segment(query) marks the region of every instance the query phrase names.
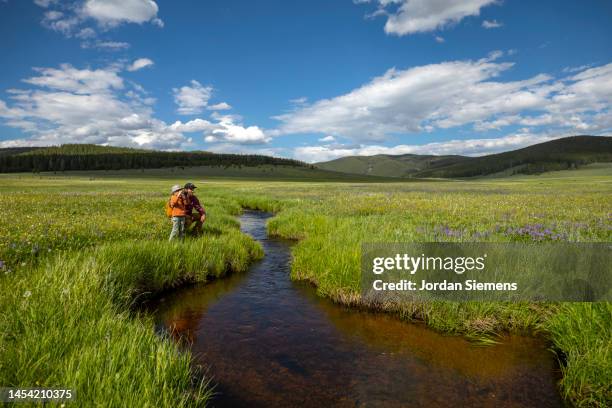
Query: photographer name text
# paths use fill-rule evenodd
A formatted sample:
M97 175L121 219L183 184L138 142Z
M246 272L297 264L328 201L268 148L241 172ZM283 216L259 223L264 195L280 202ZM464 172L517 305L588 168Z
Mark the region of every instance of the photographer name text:
M452 257L426 256L422 254L418 256L412 256L408 254L397 254L392 257L377 257L373 259L371 272L376 276L391 271L398 271L402 274L414 275L420 271L432 271L451 272L460 275L468 271L475 271L480 272L485 270L487 254L477 257ZM403 279L393 282L387 282L382 279L375 279L372 283L372 288L376 291L517 291L517 282L480 282L474 279L467 279L462 282L452 281L445 279L441 281L435 281L407 279Z

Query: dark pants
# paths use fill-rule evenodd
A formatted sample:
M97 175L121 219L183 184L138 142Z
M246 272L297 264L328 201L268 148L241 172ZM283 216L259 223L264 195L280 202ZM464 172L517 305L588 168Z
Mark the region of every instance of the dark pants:
M198 235L202 233L203 222L200 219L201 217L199 213L192 213L192 214L185 217L185 231L189 231L191 225L193 225L192 231L194 235Z

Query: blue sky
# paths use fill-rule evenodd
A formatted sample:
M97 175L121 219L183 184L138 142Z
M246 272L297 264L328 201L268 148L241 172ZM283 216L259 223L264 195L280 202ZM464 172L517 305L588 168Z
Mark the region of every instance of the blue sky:
M92 143L161 149L270 154L317 162L347 155L420 153L477 155L512 149L572 134L611 134L612 122L612 2L599 0L569 1L420 0L218 1L118 0L0 0L0 51L2 58L0 81L0 147L70 143Z

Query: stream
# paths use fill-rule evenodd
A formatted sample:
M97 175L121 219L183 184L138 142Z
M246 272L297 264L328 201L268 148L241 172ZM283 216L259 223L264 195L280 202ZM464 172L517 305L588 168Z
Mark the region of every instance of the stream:
M175 291L158 300L153 306L158 329L170 332L172 337L191 350L197 362L205 366L215 385L215 393L211 406L282 406L337 407L373 406L396 407L474 406L491 407L554 407L563 405L556 386L559 376L557 364L543 339L505 335L496 346L479 347L460 337L442 335L420 324L406 323L391 315L348 309L318 296L310 285L290 280L291 242L267 236L265 221L272 215L249 210L240 217L242 231L249 234L263 245L265 257L251 266L248 272Z

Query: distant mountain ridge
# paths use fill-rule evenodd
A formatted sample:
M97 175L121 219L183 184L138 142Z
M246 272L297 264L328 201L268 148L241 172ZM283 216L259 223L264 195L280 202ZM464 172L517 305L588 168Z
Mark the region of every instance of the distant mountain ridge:
M351 156L314 164L316 167L327 170L356 174L404 178L458 178L484 176L499 173L506 175L517 174L533 174L579 167L594 162L612 162L612 136L573 136L558 139L507 152L477 157L418 155L411 154L397 155Z

